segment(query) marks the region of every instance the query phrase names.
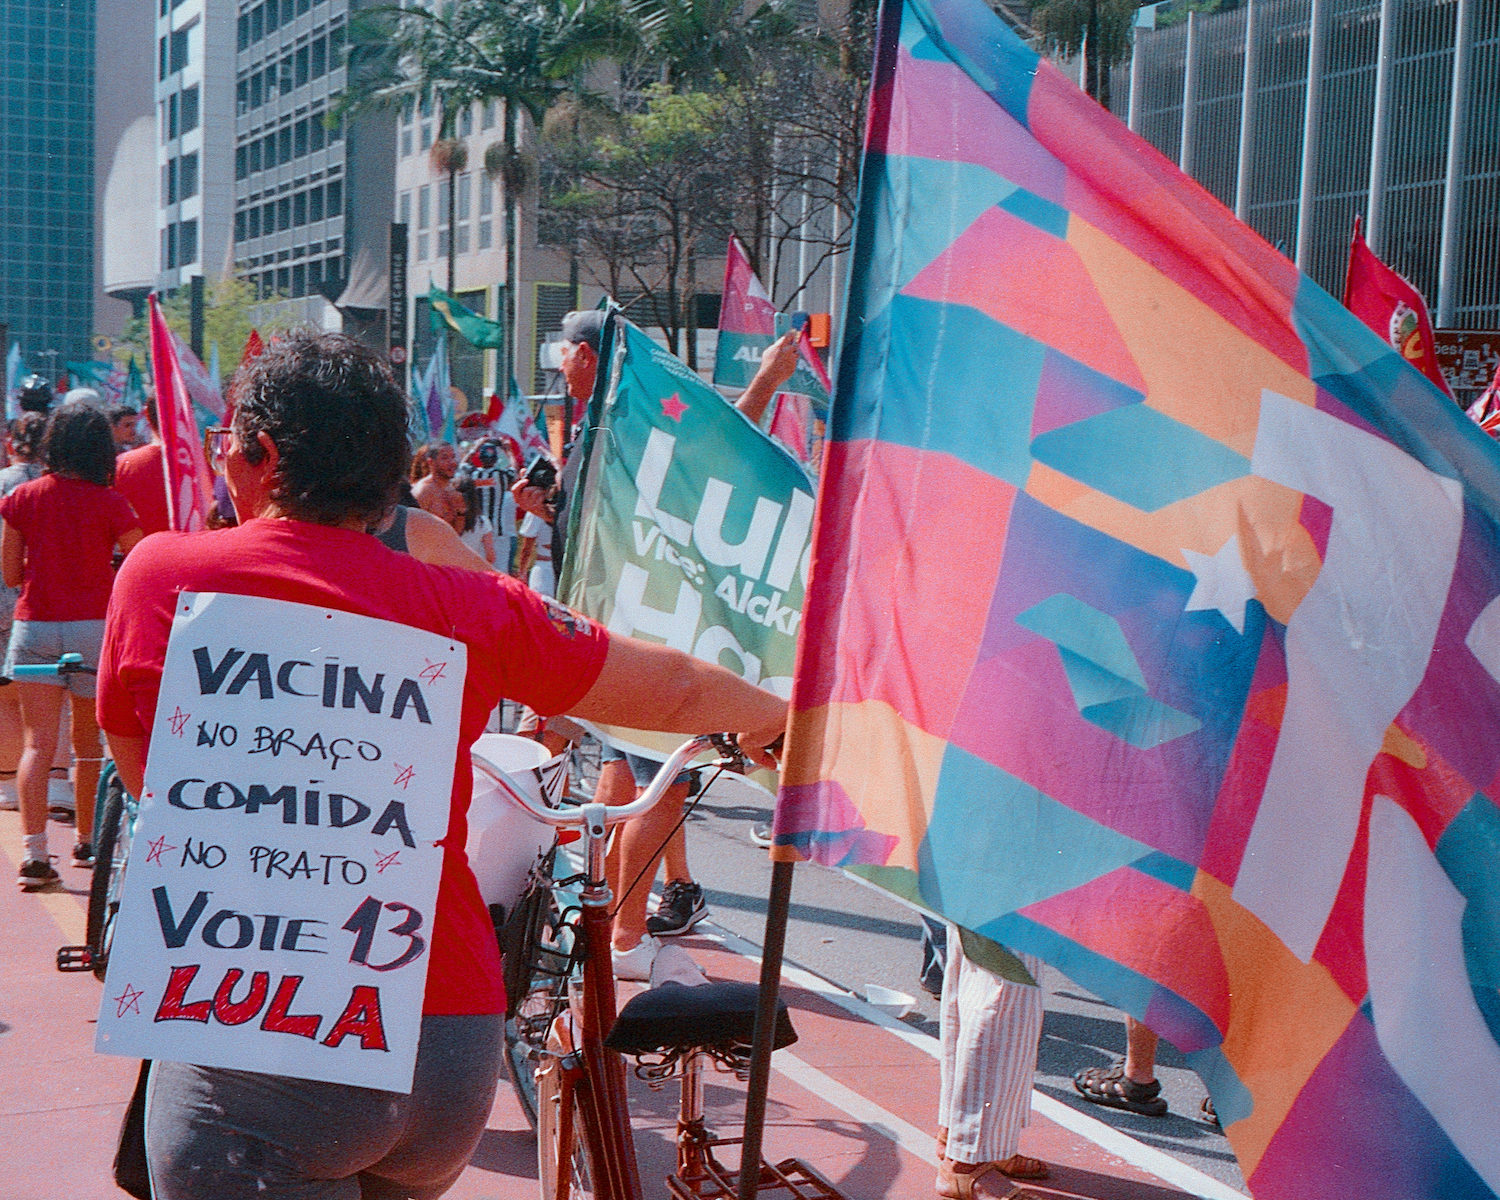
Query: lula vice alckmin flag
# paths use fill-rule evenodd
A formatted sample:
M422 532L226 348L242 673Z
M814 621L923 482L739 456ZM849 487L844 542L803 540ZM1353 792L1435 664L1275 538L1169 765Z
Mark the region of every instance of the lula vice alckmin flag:
M824 472L776 835L778 848L866 874L1009 946L1037 954L1177 1044L1206 1082L1256 1198L1491 1198L1500 1187L1500 1138L1489 1086L1500 1064L1500 457L1484 435L1389 347L1207 194L1012 36L980 0L886 0L878 43L846 326Z
M570 527L558 598L617 633L650 638L725 667L782 697L788 696L802 610L813 509L813 488L797 462L682 363L619 314L610 319L601 353L601 382L589 409L582 449L584 463L570 508ZM611 728L603 731L617 746L663 760L683 737Z

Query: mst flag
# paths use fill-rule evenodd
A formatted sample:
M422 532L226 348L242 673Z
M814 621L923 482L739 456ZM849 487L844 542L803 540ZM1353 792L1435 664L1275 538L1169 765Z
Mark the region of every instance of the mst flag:
M690 370L623 317L607 321L600 384L591 403L582 447L583 463L570 513L567 549L558 595L567 605L606 624L612 632L663 642L700 658L716 662L779 695L787 696L805 585L806 556L813 512L812 487L796 462ZM663 759L682 737L611 729L611 737L619 746Z
M1472 1089L1500 1073L1500 738L1500 459L1483 434L1385 343L1190 180L1024 46L980 0L886 0L878 37L848 307L775 835L777 851L848 867L1011 947L1037 954L1175 1043L1206 1082L1256 1198L1492 1197L1500 1181L1494 1108Z
M1360 217L1355 216L1343 299L1346 307L1389 343L1446 395L1451 398L1451 392L1437 361L1436 346L1429 313L1424 299L1416 287L1376 256L1362 237Z
M212 480L204 458L203 447L194 413L194 401L177 354L182 342L167 326L156 297L154 292L148 298L152 370L155 383L159 432L163 445L168 508L172 529L179 531L203 530L208 509L214 502Z

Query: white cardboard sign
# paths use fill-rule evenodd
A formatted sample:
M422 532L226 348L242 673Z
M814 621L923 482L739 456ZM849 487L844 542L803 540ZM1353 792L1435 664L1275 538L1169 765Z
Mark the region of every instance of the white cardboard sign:
M247 1070L410 1093L443 851L436 844L447 832L466 663L465 644L391 622L301 604L233 595L183 592L178 598L98 1025L96 1048L104 1053Z

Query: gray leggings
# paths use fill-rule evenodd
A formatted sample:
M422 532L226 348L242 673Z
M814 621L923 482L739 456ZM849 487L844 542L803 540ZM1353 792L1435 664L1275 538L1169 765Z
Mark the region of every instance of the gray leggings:
M503 1048L502 1016L424 1016L411 1095L248 1072L166 1062L153 1065L146 1109L146 1142L156 1200L430 1200L443 1194L456 1181L477 1146L493 1103Z

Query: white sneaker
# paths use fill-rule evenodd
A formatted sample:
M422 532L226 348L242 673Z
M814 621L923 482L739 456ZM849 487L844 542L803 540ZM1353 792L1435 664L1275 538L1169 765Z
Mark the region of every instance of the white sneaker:
M619 980L636 981L644 982L650 979L652 966L657 950L657 942L649 935L645 935L634 948L624 951L611 947L614 976Z
M12 777L5 779L0 779L0 811L17 811L19 806L16 778Z

